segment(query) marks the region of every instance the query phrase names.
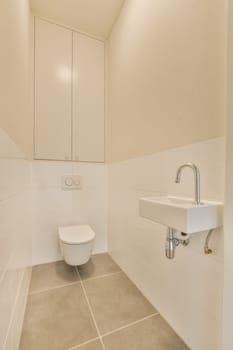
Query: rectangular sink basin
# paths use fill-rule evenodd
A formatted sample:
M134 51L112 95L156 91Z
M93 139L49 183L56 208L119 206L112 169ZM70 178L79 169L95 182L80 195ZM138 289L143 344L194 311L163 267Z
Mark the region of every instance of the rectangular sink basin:
M185 233L189 234L212 229L222 226L223 222L223 202L202 201L201 205L194 204L191 199L168 196L152 197L139 199L139 211L141 216L143 217Z

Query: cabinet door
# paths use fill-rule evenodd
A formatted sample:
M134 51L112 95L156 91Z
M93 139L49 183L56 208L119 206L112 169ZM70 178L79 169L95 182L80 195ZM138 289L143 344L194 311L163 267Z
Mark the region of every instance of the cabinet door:
M40 19L36 19L35 26L35 136L35 159L44 159L67 160L71 159L71 93L72 89L71 85L72 73L72 32L56 25Z
M100 41L81 34L73 33L73 120L73 160L85 161L104 162L104 43Z

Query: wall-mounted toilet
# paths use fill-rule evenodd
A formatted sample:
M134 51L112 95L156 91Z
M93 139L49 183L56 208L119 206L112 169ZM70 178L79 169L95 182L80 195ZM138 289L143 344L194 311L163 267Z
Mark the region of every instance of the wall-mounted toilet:
M65 261L68 265L76 266L85 264L90 259L94 243L95 236L95 232L91 228L89 225L76 225L74 226L59 227L58 232L61 251L63 257Z

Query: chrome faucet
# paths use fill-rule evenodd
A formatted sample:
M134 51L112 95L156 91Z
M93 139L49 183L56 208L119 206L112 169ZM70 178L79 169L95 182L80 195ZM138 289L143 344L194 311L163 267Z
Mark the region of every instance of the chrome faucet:
M200 172L198 168L194 163L190 162L189 162L180 166L177 171L175 181L176 183L180 183L180 179L182 170L187 167L192 169L194 173L194 183L195 199L194 204L199 205L201 204L200 199Z

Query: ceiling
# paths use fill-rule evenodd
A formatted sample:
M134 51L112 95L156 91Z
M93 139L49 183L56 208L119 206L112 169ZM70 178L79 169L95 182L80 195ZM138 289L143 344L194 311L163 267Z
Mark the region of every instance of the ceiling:
M69 27L100 37L105 38L109 36L112 27L121 10L124 0L31 0L31 6L33 13L37 14Z

